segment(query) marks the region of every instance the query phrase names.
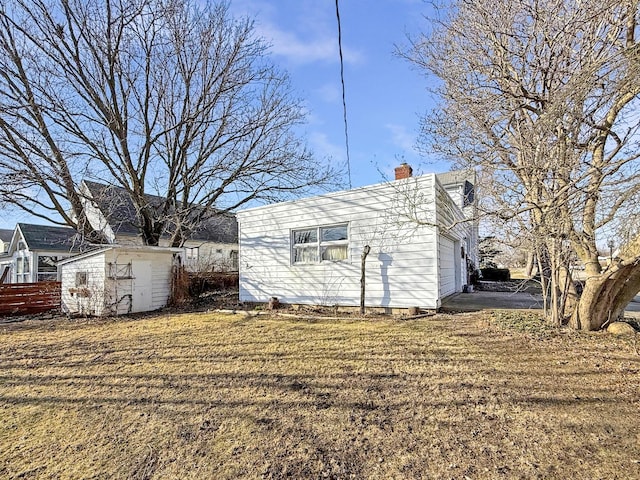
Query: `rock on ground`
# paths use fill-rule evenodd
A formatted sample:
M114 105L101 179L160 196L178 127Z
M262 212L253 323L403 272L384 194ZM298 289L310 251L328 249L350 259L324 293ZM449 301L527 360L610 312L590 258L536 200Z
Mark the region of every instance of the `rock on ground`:
M612 322L607 328L607 332L608 332L614 335L634 335L636 332L634 328L629 323L623 322Z

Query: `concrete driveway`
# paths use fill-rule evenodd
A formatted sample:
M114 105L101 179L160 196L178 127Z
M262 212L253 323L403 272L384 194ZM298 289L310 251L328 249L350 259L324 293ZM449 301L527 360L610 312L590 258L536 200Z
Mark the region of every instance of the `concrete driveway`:
M471 293L461 293L452 295L444 299L442 303L442 311L476 311L488 309L499 309L538 310L543 308L542 296L523 292L502 292L476 291Z
M543 308L542 295L520 292L513 293L509 292L476 291L471 293L461 293L450 296L444 299L442 303L442 311L448 312L471 311L498 309L539 310ZM634 299L624 312L631 317L640 318L640 303Z

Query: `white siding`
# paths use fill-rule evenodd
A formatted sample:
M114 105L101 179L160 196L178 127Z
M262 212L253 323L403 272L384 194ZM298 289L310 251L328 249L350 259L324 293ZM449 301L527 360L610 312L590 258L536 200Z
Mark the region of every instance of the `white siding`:
M67 312L94 315L117 315L130 313L134 310L135 280L136 265L142 265L151 272L145 272L145 278L150 279L150 285L141 285L150 296L144 310L154 310L166 306L170 294L171 268L174 252L158 250L133 250L125 248L113 248L93 255L81 255L76 259L70 260L61 265L62 279L62 299L63 307ZM76 272L88 272L88 296L78 295L76 284Z
M133 298L135 285L136 264L141 265L151 269L150 275L151 283L149 290L151 297L149 304L149 310L154 310L166 306L170 293L172 254L159 251L149 252L121 249L114 249L109 252L110 254L107 261L119 266L120 272L127 272L127 266L131 264L129 271L131 275L127 276L126 274L116 275L111 279L110 295L111 305L117 305L117 315L137 310L134 306Z
M462 247L466 256L475 263L476 240L474 236L474 220L466 217L462 210L456 205L455 201L439 183L436 184L437 214L440 235L447 237L453 244L452 257L447 253L440 257L441 265L445 264L445 270L440 269L441 282L440 289L440 299L453 293L462 291L463 286L467 284L467 273L466 258L462 259ZM453 262L453 290L451 287L450 266L449 262ZM446 244L445 249L450 248L445 242L440 241L440 245ZM459 200L463 199L460 192Z
M190 271L233 271L237 270L237 261L234 260L232 252L238 253L238 244L218 243L199 240L189 240L185 242L183 247L185 251L183 256L185 267ZM119 235L117 240L119 245L143 246L142 238L138 236L133 236ZM198 248L198 257L196 261L188 261L186 254L186 248ZM166 238L161 238L159 244L162 247L169 247L169 240Z
M263 302L274 296L287 303L334 305L358 305L360 300L360 259L364 245L371 245L371 252L367 259L366 305L378 307L412 307L435 308L439 305L437 263L437 239L435 226L435 175L426 175L405 180L247 210L238 213L240 228L240 300ZM347 261L325 262L314 265L292 265L290 238L293 229L349 223L349 251Z
M83 204L84 212L91 226L97 231L102 233L110 244L115 243L116 237L111 227L101 211L91 199L91 193L83 182L81 186L82 195L81 196L81 200Z
M105 308L105 268L104 251L102 253L80 259L74 262L63 264L61 268L61 279L62 285L61 298L63 310L72 313L77 313L87 315L103 315ZM87 286L76 286L77 272L82 272L86 273L87 279Z
M185 253L185 266L191 271L217 272L221 271L226 272L233 271L237 271L237 259L238 245L236 244L206 242L190 240L184 243ZM196 261L188 261L186 255L186 248L198 248L198 257ZM234 258L234 251L236 256Z
M456 283L454 249L454 242L448 238L441 235L439 238L439 270L440 292L440 297L443 298L456 292Z

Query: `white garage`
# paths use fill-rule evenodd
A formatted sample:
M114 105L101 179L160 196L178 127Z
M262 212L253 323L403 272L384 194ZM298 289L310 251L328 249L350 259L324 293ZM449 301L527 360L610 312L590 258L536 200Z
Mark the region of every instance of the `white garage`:
M439 238L438 252L439 268L439 277L440 297L443 298L456 292L456 264L454 256L454 241L444 236L440 235Z
M390 182L303 199L247 209L237 213L240 235L240 301L265 302L276 296L282 303L310 305L359 306L361 298L362 256L366 248L370 252L366 258L366 291L364 301L366 307L438 309L442 298L462 290L466 260L475 258L475 224L465 220L466 210L471 215L474 211L464 203L469 196L457 195L459 206L448 192L457 190L459 183L451 172L443 178L451 183L442 184L437 174L402 177Z

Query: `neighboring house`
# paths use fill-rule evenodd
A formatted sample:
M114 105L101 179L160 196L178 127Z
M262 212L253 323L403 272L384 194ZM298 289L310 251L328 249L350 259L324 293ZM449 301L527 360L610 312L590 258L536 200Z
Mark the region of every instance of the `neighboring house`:
M178 248L112 245L103 247L62 260L58 263L61 275L62 288L61 293L62 308L65 313L103 316L150 311L165 307L169 298L171 286L171 269L176 257L183 251Z
M13 230L9 229L0 229L0 255L6 254L8 250L11 239L13 235Z
M0 229L0 284L7 283L11 280L9 276L12 259L8 254L8 250L13 234L13 230L7 229Z
M474 209L473 176L466 174L425 175L411 178L411 168L405 164L396 169L396 181L287 202L244 210L237 213L240 233L240 301L265 302L275 296L283 303L357 306L360 302L361 257L365 246L369 245L371 250L366 260L366 307L437 309L444 297L463 290L477 257L477 225L470 219Z
M138 217L135 207L128 194L123 188L84 180L80 189L89 221L95 230L102 232L109 244L130 245L143 245L137 224ZM192 271L238 271L238 228L234 214L216 213L200 226L183 245L185 266ZM146 198L151 206L160 206L165 199L148 194ZM160 241L160 246L168 246L169 236L164 234Z
M78 252L80 247L80 242L75 230L71 228L18 223L12 234L7 251L0 258L0 283L29 283L43 281L54 281L58 280L57 268L56 263L60 260Z

